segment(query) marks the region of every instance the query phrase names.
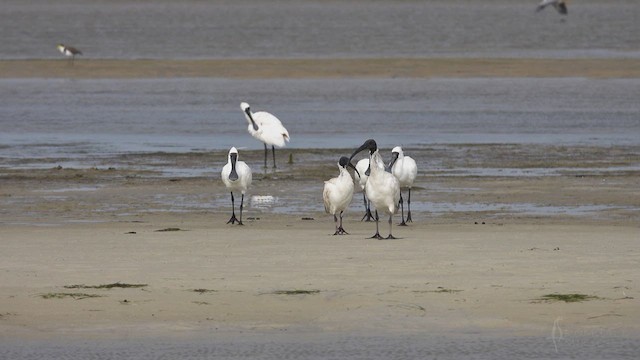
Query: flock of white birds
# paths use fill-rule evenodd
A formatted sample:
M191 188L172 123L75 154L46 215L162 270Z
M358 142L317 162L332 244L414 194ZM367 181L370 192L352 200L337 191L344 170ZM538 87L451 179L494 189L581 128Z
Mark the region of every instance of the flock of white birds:
M335 235L349 234L342 227L343 214L352 201L354 190L354 181L346 167L354 168L354 175L363 193L365 212L363 220L376 222L376 232L372 238L383 239L378 230L379 211L389 215L389 234L385 239L394 239L392 232L392 218L400 206L403 221L398 225L405 226L412 221L410 205L412 185L417 175L417 164L411 157L405 156L401 147L395 147L392 151L392 160L386 167L379 152L375 140L369 139L348 158L343 157L338 161L339 175L326 181L324 185L323 198L325 211L333 216L335 225ZM290 139L289 133L278 118L266 111L252 112L249 103L241 102L241 109L249 124L247 129L252 136L264 144L264 167L267 167L268 149L271 145L274 169L276 165L275 148L284 146ZM222 180L231 193L232 215L227 223L243 225L242 216L244 204L244 196L252 181L252 173L250 168L245 162L238 160L238 150L233 146L228 153L228 161L221 173ZM541 0L536 9L536 13L551 5L562 15L568 15L566 0ZM82 55L81 51L74 47L58 43L57 48L63 55L70 57L72 65L76 55ZM369 150L369 157L361 160L354 167L351 162L355 155L364 150ZM234 192L241 192L240 215L236 218ZM406 220L404 214L404 199L401 194L400 188L408 189ZM375 216L371 211L371 203L375 208Z
M378 239L396 239L392 234L393 216L400 207L402 214L401 226L406 226L408 222L412 222L410 206L411 190L417 175L417 164L411 157L405 156L401 147L392 148L392 161L386 166L380 154L375 140L369 138L349 158L342 156L338 163L339 175L324 182L323 197L325 211L333 217L335 225L334 235L348 234L343 227L343 214L351 203L354 192L354 179L348 170L349 166L353 169L355 177L363 192L366 213L362 220L374 220L376 224L376 233L371 237ZM248 123L248 132L255 138L264 144L264 166L267 167L268 147L271 146L273 157L273 167L276 167L275 147L283 147L290 139L288 131L277 117L265 111L253 112L247 103L243 102L240 107ZM227 223L243 225L242 218L245 194L251 184L252 174L250 167L238 157L238 150L234 146L229 150L227 162L222 169L221 176L223 182L231 194L232 215ZM387 237L381 237L378 226L379 212L388 215L389 233ZM360 160L355 167L351 161L358 153L368 150L368 157ZM401 188L408 188L407 217L404 216L404 200L401 194ZM234 192L241 194L240 210L239 217L236 216ZM371 212L371 204L375 210L375 216Z

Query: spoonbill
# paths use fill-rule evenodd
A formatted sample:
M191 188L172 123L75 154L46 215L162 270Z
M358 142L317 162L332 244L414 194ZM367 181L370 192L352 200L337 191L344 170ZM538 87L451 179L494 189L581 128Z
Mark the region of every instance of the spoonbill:
M240 106L249 124L248 127L248 132L256 139L264 143L265 152L264 163L264 167L267 168L267 161L268 145L271 145L273 157L273 167L276 168L275 146L280 147L285 147L285 141L290 141L289 133L288 132L279 119L270 113L262 111L254 113L252 112L248 103L242 102Z
M223 168L221 174L221 178L227 189L229 189L231 193L232 209L232 215L227 224L229 223L234 224L236 221L239 225L243 225L242 220L242 216L244 196L246 191L251 184L252 180L252 173L250 167L244 162L238 160L238 150L233 146L229 151L227 164ZM236 219L234 200L234 191L242 193L240 208L240 217Z
M73 64L76 55L82 55L82 52L76 48L71 46L67 46L63 44L57 44L57 49L64 55L68 57L71 57L71 64Z
M359 160L355 167L356 169L354 176L360 186L363 194L363 198L365 209L365 214L360 221L364 221L368 222L372 221L373 217L370 209L370 205L366 195L365 189L365 185L369 176L365 174L369 166L369 158L364 158Z
M401 147L397 146L392 149L392 159L389 165L391 172L398 180L401 188L408 188L408 198L407 202L408 208L407 217L405 223L403 200L402 194L401 193L399 202L401 207L402 221L399 225L402 226L407 226L406 222L412 222L410 206L411 193L411 189L417 175L417 166L415 160L409 156L405 156Z
M374 139L369 139L351 154L350 160L363 150L369 150L370 158L370 164L368 172L368 178L365 187L365 191L368 198L375 208L376 232L372 238L383 239L379 233L378 222L379 220L378 211L383 211L389 215L389 236L385 239L396 239L392 234L392 222L393 214L397 211L397 207L400 197L400 187L399 182L395 176L384 170L384 163L378 151L377 144Z
M338 166L340 172L338 176L324 182L323 197L325 211L329 214L333 214L336 232L332 235L341 235L348 234L344 229L342 225L343 213L352 201L354 189L353 179L347 170L348 166L357 171L355 167L350 162L348 158L343 156L339 159ZM339 224L337 214L339 215Z
M568 15L568 9L565 0L542 0L539 4L536 9L536 13L542 10L551 4L560 14L564 15Z

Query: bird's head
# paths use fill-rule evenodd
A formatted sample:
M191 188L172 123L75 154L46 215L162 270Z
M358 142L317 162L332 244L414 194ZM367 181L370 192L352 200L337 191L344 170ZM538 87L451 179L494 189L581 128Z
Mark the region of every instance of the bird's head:
M354 152L349 159L349 163L351 163L351 160L359 153L365 150L369 150L369 155L372 155L376 150L377 152L377 145L376 141L372 139L368 139L357 149ZM368 176L370 173L370 166L364 174Z
M360 177L360 174L356 168L350 161L350 159L345 156L343 156L339 159L339 163L338 163L340 167L347 169L347 167L351 167Z
M253 117L249 104L245 102L242 102L240 106L246 118L250 125L252 125L254 131L258 131L258 126L254 120Z
M233 147L229 150L228 157L229 155L229 159L233 159L235 161L238 157L238 150L234 147Z
M398 146L394 148L393 147L391 160L390 162L387 166L385 170L389 172L391 172L394 165L399 158L403 153L401 147Z
M355 150L353 154L351 155L350 160L356 155L364 150L369 150L369 154L372 155L377 149L377 145L376 141L372 139L367 139L359 148Z

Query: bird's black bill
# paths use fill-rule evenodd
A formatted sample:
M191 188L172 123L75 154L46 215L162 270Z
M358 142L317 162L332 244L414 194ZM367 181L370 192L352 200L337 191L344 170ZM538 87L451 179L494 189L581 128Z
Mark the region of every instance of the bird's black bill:
M377 150L377 145L374 139L369 139L363 143L360 147L353 152L349 159L349 162L359 153L366 149L368 149L371 155L372 154Z
M391 172L391 170L393 166L397 160L399 156L399 153L395 152L393 153L392 154L392 159L388 165L386 169L387 172Z
M250 107L247 107L245 110L245 112L250 120L252 124L254 131L257 131L258 129L258 127L252 116L251 112Z
M231 170L229 177L230 181L234 181L238 180L239 177L236 170L236 164L238 155L236 154L231 154L230 156L232 169Z
M352 168L358 175L360 178L361 176L359 172L355 166L350 162L349 162L347 166Z

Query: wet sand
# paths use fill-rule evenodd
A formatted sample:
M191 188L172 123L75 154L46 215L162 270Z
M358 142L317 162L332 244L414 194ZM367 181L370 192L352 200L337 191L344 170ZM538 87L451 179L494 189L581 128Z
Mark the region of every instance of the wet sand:
M0 78L155 78L178 77L260 78L322 78L367 77L387 78L400 77L419 78L442 77L581 77L604 78L640 78L640 61L636 59L548 59L460 58L408 58L300 59L223 59L201 60L123 60L89 59L78 57L73 65L67 59L53 60L0 60Z

